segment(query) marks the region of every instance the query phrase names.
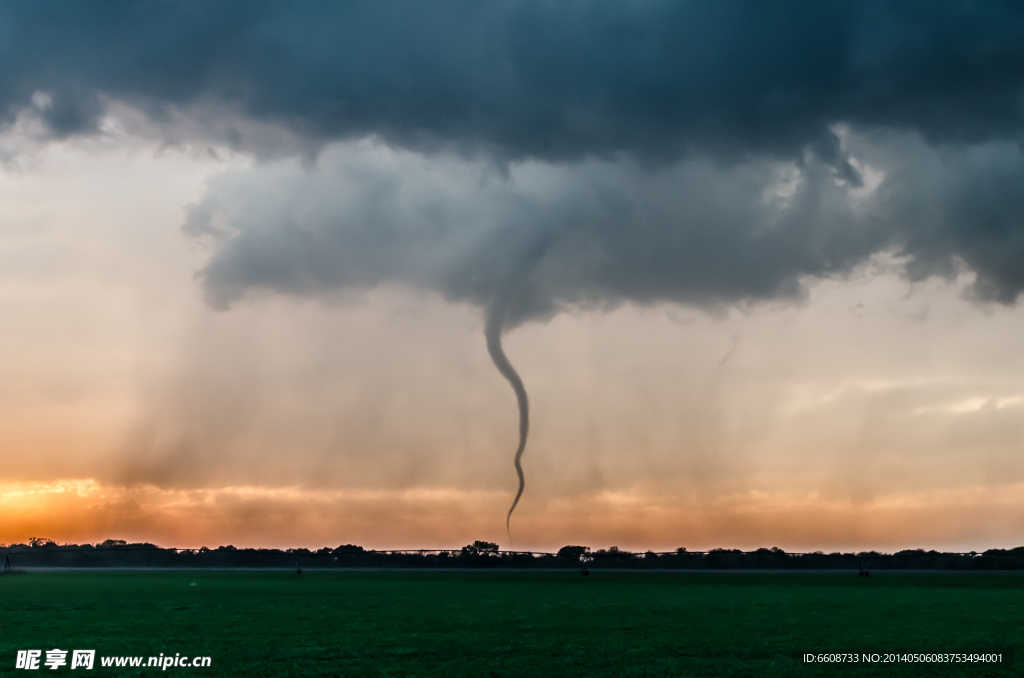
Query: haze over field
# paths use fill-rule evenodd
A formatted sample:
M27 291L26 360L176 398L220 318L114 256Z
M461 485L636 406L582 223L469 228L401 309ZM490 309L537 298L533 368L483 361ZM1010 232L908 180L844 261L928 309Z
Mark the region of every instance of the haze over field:
M508 545L504 519L516 493L517 398L494 366L483 335L489 317L530 396L530 433L522 461L527 487L510 521L517 548L550 548L572 543L642 549L780 546L789 550L929 547L967 550L1024 544L1024 308L1024 8L1013 2L832 3L515 1L488 3L385 0L365 4L245 2L8 3L0 7L0 342L1 541L131 539L170 545L452 547L482 538Z

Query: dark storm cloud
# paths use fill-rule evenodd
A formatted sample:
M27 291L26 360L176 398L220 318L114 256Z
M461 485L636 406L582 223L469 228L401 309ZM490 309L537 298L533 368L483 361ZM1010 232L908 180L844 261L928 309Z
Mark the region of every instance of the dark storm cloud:
M563 166L540 163L515 164L506 177L482 164L449 157L430 160L369 142L333 146L323 151L313 172L292 161L229 173L211 182L206 198L192 208L185 230L194 237L213 236L216 252L203 274L212 303L223 307L253 288L299 295L324 293L343 287L372 287L388 280L438 291L452 299L487 305L500 298L510 306L511 322L551 314L565 305L598 306L630 299L644 303L667 300L699 304L800 295L799 277L843 272L893 237L874 214L861 214L846 199L850 187L835 180L833 168L814 162L802 168L763 161L725 168L706 161L687 161L654 171L629 161L591 161Z
M213 236L215 253L202 275L212 304L225 307L251 289L317 296L341 288L368 288L388 281L438 291L447 297L486 306L505 294L511 296L510 323L550 315L567 306L598 307L628 301L647 303L670 301L705 306L748 300L801 297L803 278L841 275L876 252L890 250L907 257L910 278L956 274L965 264L979 274L972 290L978 298L1012 302L1022 287L1024 154L1016 143L1002 142L938 150L915 135L892 133L847 137L852 158L875 175L873 185L859 188L839 180L834 168L812 159L800 165L761 159L727 167L698 158L655 169L624 160L564 164L520 163L503 176L481 162L436 157L430 160L368 141L326 148L312 172L297 163L276 163L223 175L210 184L206 197L191 209L186 231L195 237Z
M980 140L1019 133L1024 62L1024 9L1016 2L760 2L637 0L627 2L563 1L378 0L374 2L79 2L5 3L0 12L0 108L8 119L38 91L52 92L55 108L49 119L57 133L91 130L98 112L94 94L130 102L158 117L168 109L221 103L242 116L287 126L297 133L323 140L374 134L402 146L453 146L502 158L569 159L623 151L649 158L670 158L689 150L744 156L753 152L794 156L809 146L848 172L828 125L836 122L915 129L934 141Z
M933 201L921 208L914 222L917 227L906 234L905 250L913 256L908 269L911 277L922 278L931 274L949 274L961 261L978 274L971 290L977 298L1013 304L1024 289L1024 154L1020 145L994 144L965 149L953 157L949 151L935 159L939 169L938 186L932 187ZM916 168L923 176L934 176L936 169ZM906 220L911 218L908 205L900 210ZM917 186L917 191L928 192L928 187ZM924 220L921 213L927 214L929 218Z
M94 133L105 106L115 101L139 109L170 140L211 139L268 156L284 152L253 131L255 124L288 130L296 151L369 136L441 164L413 170L415 159L401 155L402 167L379 167L368 153L362 167L335 164L272 186L260 184L259 169L249 178L266 196L233 184L237 200L271 203L258 215L213 189L189 220L192 233L216 227L203 215L217 212L233 237L220 240L204 277L212 301L224 305L254 287L302 294L398 280L485 305L513 284L512 321L556 311L562 305L668 300L705 303L799 295L801 277L841 273L881 248L903 248L912 277L951 272L963 261L978 272L977 295L1012 302L1021 290L1020 148L1024 117L1024 7L1016 2L767 2L380 0L360 3L206 2L6 3L0 7L0 115L9 122L22 114L38 115L56 137ZM836 127L843 124L866 145L886 134L941 170L895 158L876 166L887 178L860 208L848 199L866 179ZM454 155L468 163L461 171L488 173L475 159L513 174L478 185L451 177L430 196L426 178ZM769 200L779 168L791 165L800 177L789 201ZM532 185L512 170L541 163L548 186ZM298 204L317 185L317 172L334 182ZM931 176L944 182L942 193L918 179Z

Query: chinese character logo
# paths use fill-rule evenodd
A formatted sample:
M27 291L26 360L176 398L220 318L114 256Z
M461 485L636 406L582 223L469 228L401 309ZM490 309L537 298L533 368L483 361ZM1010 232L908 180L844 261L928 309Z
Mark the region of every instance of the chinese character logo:
M15 669L34 670L40 669L40 662L43 654L41 650L18 650ZM95 658L95 650L72 650L71 655L71 669L83 668L89 670L93 669ZM67 665L68 650L54 649L46 651L43 665L51 671Z
M68 651L55 648L46 652L46 657L45 665L52 670L56 670L58 667L66 665L66 658Z
M16 665L16 669L38 669L41 655L41 650L19 650L17 654Z

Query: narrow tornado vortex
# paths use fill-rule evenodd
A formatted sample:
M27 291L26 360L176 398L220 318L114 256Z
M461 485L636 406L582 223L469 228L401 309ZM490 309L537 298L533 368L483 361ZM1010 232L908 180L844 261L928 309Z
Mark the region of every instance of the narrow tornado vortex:
M523 382L505 354L501 342L501 336L508 310L506 304L496 304L489 309L485 329L485 334L488 351L493 362L499 371L510 383L516 395L519 411L519 443L513 460L519 483L518 491L508 513L506 520L506 528L511 544L510 519L523 493L525 486L525 479L521 464L521 458L525 448L529 429L529 407L527 394Z

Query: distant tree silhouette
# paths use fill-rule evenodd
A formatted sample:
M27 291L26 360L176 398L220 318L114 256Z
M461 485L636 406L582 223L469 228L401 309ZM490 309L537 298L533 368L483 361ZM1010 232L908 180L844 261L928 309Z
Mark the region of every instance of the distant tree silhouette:
M497 554L499 550L499 544L478 540L471 544L463 547L461 550L463 554L472 555L478 555Z
M590 552L590 548L586 546L572 545L566 545L559 549L557 553L558 557L577 559Z
M683 547L674 551L635 553L612 547L593 552L586 546L568 545L552 553L500 552L497 544L479 540L458 550L378 551L347 544L332 548L257 549L228 546L181 549L164 548L148 543L132 543L111 539L95 544L58 544L49 538L34 537L26 544L0 545L0 564L6 559L16 568L48 567L265 567L300 569L394 567L427 568L580 568L585 575L590 564L596 569L751 569L796 570L821 569L866 571L889 570L950 570L967 571L1024 570L1024 547L965 553L943 553L932 550L908 549L892 554L874 552L846 553L787 553L778 547L744 551L729 549L689 552Z
M365 549L361 546L350 544L343 544L332 550L335 555L346 555L364 553Z
M607 550L601 549L593 553L595 558L611 557L622 558L629 558L635 555L629 552L620 550L617 546L610 546Z

